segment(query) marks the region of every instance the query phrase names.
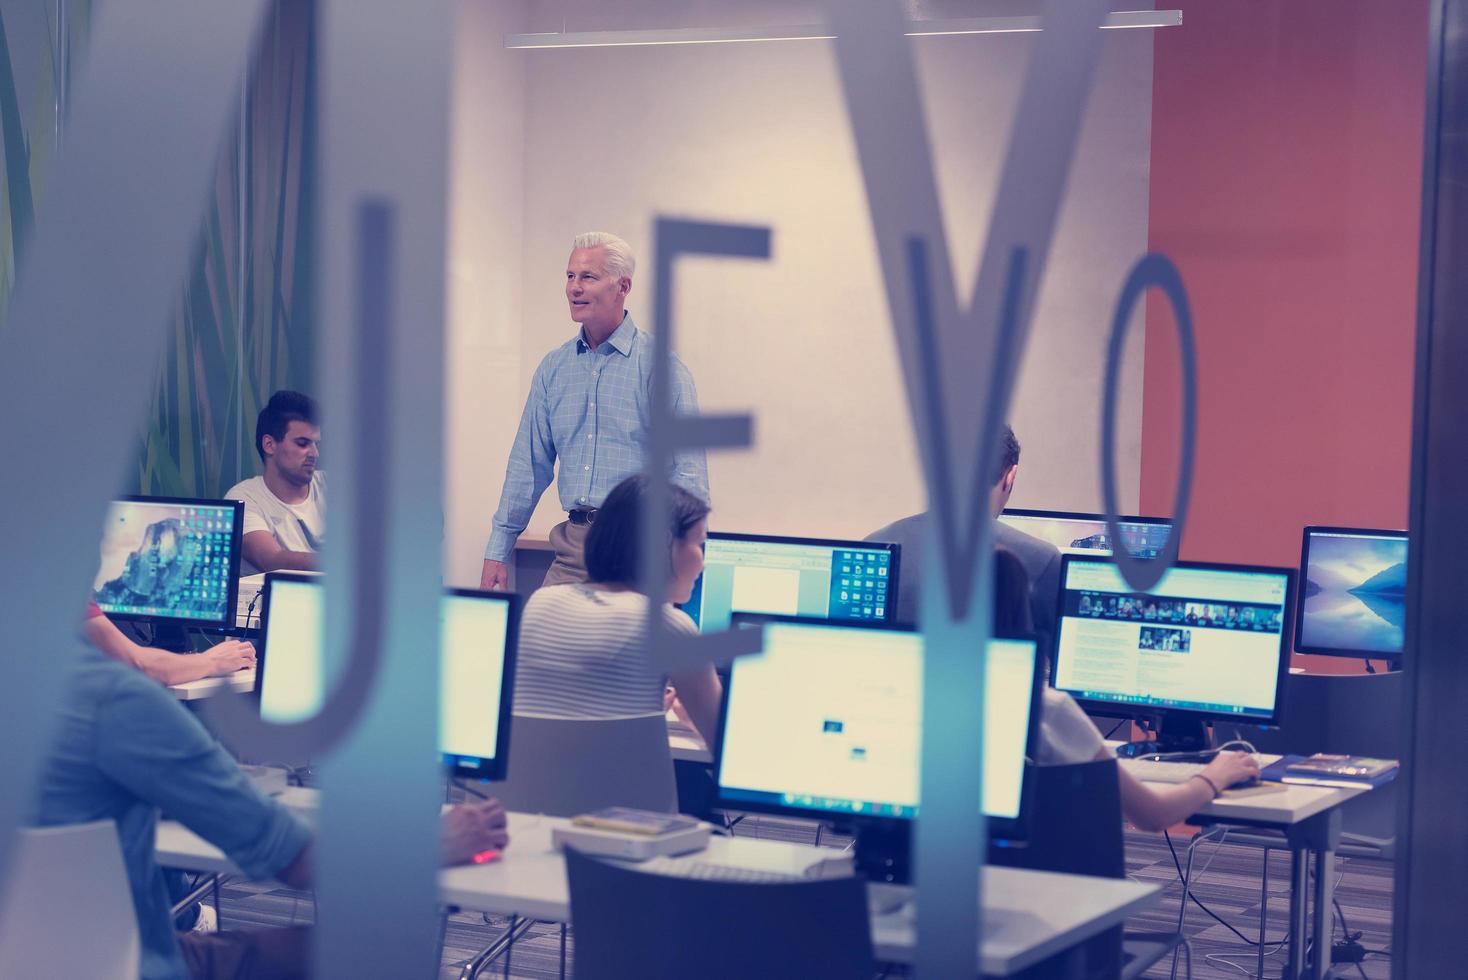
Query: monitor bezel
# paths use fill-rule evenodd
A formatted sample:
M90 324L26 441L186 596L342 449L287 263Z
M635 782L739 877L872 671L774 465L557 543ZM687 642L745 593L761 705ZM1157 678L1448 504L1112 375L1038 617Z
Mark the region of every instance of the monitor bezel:
M829 812L824 810L724 797L721 779L725 730L732 685L732 673L725 679L721 698L716 742L712 749L715 805L722 809L776 814L840 825L892 828L911 825L914 818ZM1043 701L1043 654L1034 636L991 638L1030 643L1034 648L1034 662L1019 809L1015 817L997 817L984 815L989 837L1019 843L1027 840L1033 802L1031 771L1036 754ZM742 625L777 623L921 634L910 625L877 621L843 621L812 617L735 612L730 628L738 628Z
M1259 727L1278 727L1282 721L1285 687L1291 660L1291 650L1286 647L1287 638L1293 636L1293 619L1295 610L1296 570L1285 567L1245 564L1192 561L1176 561L1168 569L1213 570L1233 572L1279 574L1285 577L1286 594L1283 603L1274 703L1268 716L1253 714L1245 715L1223 712L1153 705L1142 705L1079 697L1055 684L1060 648L1063 597L1067 587L1069 566L1075 562L1089 562L1116 565L1115 560L1103 555L1067 554L1062 556L1056 625L1049 650L1049 686L1070 696L1085 709L1107 717L1152 718L1164 717L1201 721L1221 721ZM1127 595L1147 595L1151 593L1128 592Z
M849 550L887 551L890 555L886 612L881 619L861 620L809 617L819 621L845 623L849 622L866 623L870 622L892 624L896 622L897 605L901 587L900 567L902 546L896 542L865 541L825 538L813 538L740 532L708 531L706 541L742 541L760 543L826 547ZM696 584L701 603L703 572L699 574ZM701 607L696 625L703 631L703 617ZM742 615L736 611L730 615ZM680 609L688 604L681 604Z
M1294 652L1309 655L1385 661L1395 663L1402 659L1405 649L1405 627L1403 649L1395 652L1305 645L1303 637L1306 595L1302 584L1307 580L1311 533L1329 533L1367 537L1382 537L1402 540L1407 543L1409 556L1411 547L1409 532L1401 529L1380 529L1318 525L1306 525L1302 531L1301 556L1297 580L1295 621L1292 642Z
M439 750L440 762L447 774L454 778L478 779L484 781L503 781L507 772L518 647L519 626L523 599L518 593L457 588L444 588L440 598L449 596L505 600L507 605L507 618L495 756L492 760L479 759L479 766L471 768L449 762L447 754ZM297 571L273 571L265 573L260 618L260 633L255 680L251 695L258 715L269 654L270 616L274 586L278 581L324 586L323 575Z
M116 503L153 503L176 506L193 506L227 508L233 511L230 558L227 572L228 590L223 621L147 614L102 612L110 619L119 622L147 623L197 629L216 633L236 631L238 627L238 600L243 530L244 502L237 500L144 495L125 495L112 498L108 507ZM95 602L95 588L91 594Z

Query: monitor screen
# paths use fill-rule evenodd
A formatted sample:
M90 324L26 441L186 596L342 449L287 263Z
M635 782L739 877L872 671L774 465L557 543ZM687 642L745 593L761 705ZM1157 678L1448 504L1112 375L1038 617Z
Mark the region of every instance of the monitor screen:
M766 620L763 652L735 660L727 687L716 777L721 801L733 807L863 817L911 819L918 811L922 706L923 636L905 629L863 627L852 624ZM996 640L989 642L985 690L983 811L998 821L1017 821L1022 809L1025 759L1031 748L1037 708L1036 649L1032 641Z
M727 630L732 613L743 612L869 622L891 621L895 616L899 546L887 544L710 532L705 547L705 569L684 609L705 632Z
M440 612L441 646L439 747L445 764L457 774L502 779L507 753L515 641L518 631L518 596L451 589L442 599ZM257 693L262 719L279 723L297 722L313 716L322 707L326 687L323 675L324 586L320 577L273 574L267 577Z
M1400 531L1321 527L1304 528L1295 649L1302 653L1365 657L1376 655L1394 659L1402 654L1406 608L1408 536Z
M1111 561L1069 555L1063 559L1061 597L1051 684L1094 707L1151 712L1162 710L1265 724L1274 722L1289 658L1285 639L1294 570L1178 562L1149 593L1134 592Z
M1005 509L998 518L1002 523L1051 544L1064 554L1076 553L1093 554L1110 554L1112 547L1111 536L1104 516L1096 514L1016 509ZM1137 517L1123 517L1118 521L1123 543L1132 555L1139 558L1155 558L1161 553L1171 529L1171 522L1165 519Z
M120 618L174 622L195 627L234 628L243 505L236 501L172 498L127 497L111 503L103 529L100 564L93 586L93 599L106 615Z

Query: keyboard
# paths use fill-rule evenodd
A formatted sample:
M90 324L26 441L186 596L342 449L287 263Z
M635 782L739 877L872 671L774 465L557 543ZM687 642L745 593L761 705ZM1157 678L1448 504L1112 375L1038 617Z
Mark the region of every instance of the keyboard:
M1169 783L1177 784L1182 783L1203 772L1205 765L1200 763L1178 762L1162 760L1132 759L1121 759L1118 763L1134 777L1144 782Z
M672 860L664 858L642 862L640 868L656 873L677 877L714 881L748 884L769 884L796 882L808 880L799 875L761 869L694 861Z

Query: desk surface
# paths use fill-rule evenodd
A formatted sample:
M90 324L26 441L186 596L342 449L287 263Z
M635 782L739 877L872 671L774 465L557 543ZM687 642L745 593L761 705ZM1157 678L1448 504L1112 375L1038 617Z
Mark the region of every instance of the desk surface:
M1153 884L991 867L982 875L984 931L980 953L983 972L996 975L1012 974L1124 921L1133 911L1155 900L1162 890ZM439 876L440 901L467 910L525 916L550 921L570 921L570 902L562 855L550 846L550 829L568 822L559 818L513 813L509 816L511 841L502 860L490 864L442 869ZM664 860L724 864L796 873L837 854L833 849L781 842L714 836L705 852ZM163 821L157 833L157 857L162 865L197 871L238 872L218 850L176 822ZM915 949L915 912L910 903L896 911L872 917L874 952L885 961L911 961ZM291 789L282 799L291 807L309 810L317 798L313 790Z
M255 682L256 672L253 667L226 676L210 677L170 686L170 690L179 701L191 701L211 697L227 684L237 693L247 693L253 690Z
M1226 791L1216 799L1197 811L1195 817L1219 821L1279 826L1297 824L1346 802L1368 791L1371 787L1332 787L1295 784L1273 784L1282 787L1273 792L1239 796ZM1112 748L1121 743L1108 740L1107 745Z

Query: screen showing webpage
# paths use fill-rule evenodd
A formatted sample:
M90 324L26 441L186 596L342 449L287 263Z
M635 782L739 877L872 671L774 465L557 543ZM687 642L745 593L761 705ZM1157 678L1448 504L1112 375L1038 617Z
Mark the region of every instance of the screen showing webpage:
M235 507L148 501L113 501L104 524L99 567L93 585L93 599L104 613L112 615L162 617L189 620L204 624L234 626L235 612L228 599L235 565L232 551L235 540Z
M718 777L722 798L832 813L909 818L918 812L922 703L923 636L909 632L820 625L766 623L764 652L734 661ZM991 817L1012 818L1019 814L1035 672L1035 646L1029 641L992 640L987 660L984 723L983 811Z
M705 545L705 568L684 608L704 632L727 630L733 613L758 613L859 621L886 621L893 607L888 598L895 590L891 551L887 548L809 543L797 540L749 540L725 538L711 533Z
M1066 560L1052 685L1080 699L1124 705L1192 710L1243 716L1269 717L1274 711L1281 658L1286 656L1283 633L1289 582L1287 573L1199 568L1173 568L1150 593L1134 593L1111 562Z
M1339 651L1396 656L1403 651L1406 597L1408 540L1405 535L1376 535L1311 531L1308 542L1306 567L1303 571L1300 640L1302 649Z
M1112 550L1111 533L1104 518L1097 516L1066 516L1002 512L998 520L1015 529L1051 544L1064 554L1110 554ZM1118 526L1127 552L1138 558L1155 558L1162 552L1171 529L1167 523L1121 521Z
M439 744L446 763L475 768L480 760L492 760L496 756L509 610L507 599L447 595L440 601L441 633ZM317 714L327 696L324 669L324 589L320 583L273 579L265 628L263 669L260 685L260 709L263 720L278 723L300 722Z

